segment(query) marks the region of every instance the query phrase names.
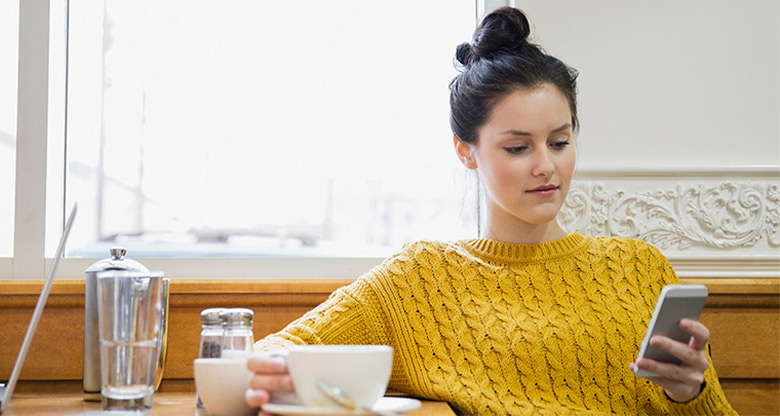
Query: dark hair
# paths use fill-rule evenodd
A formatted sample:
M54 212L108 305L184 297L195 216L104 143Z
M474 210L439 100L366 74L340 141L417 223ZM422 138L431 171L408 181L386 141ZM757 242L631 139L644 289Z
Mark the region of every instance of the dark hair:
M495 104L515 90L533 88L546 83L553 85L567 98L572 116L572 126L575 131L578 127L576 96L576 84L577 72L558 59L545 53L539 46L529 43L530 24L523 12L512 7L502 7L486 15L476 29L471 43L463 43L457 47L456 56L460 73L450 82L450 122L453 133L463 142L476 144L478 131L487 121Z

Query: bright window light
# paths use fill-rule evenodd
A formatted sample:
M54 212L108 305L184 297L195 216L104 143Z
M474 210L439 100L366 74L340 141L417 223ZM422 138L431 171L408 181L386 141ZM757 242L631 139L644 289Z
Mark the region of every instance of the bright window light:
M453 57L456 45L469 39L475 23L474 0L411 1L156 1L82 0L70 3L69 15L66 207L78 201L82 222L71 236L69 250L71 256L106 257L110 246L123 245L136 257L354 257L387 255L411 240L466 238L476 231L465 190L468 176L455 158L448 121L448 83L455 75Z

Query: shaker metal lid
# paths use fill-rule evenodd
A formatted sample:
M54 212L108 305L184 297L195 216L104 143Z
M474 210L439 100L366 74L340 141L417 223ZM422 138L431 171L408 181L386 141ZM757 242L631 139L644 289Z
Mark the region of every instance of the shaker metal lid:
M203 310L200 315L201 317L202 323L207 324L212 324L212 325L221 323L221 313L227 309L223 308L209 308Z
M220 317L227 326L251 326L252 324L254 312L250 309L244 308L231 308L225 310L220 313Z
M101 271L116 270L146 272L150 271L140 263L134 260L125 257L126 253L126 249L123 247L112 247L110 250L111 257L97 261L90 266L86 271L86 273L96 273Z

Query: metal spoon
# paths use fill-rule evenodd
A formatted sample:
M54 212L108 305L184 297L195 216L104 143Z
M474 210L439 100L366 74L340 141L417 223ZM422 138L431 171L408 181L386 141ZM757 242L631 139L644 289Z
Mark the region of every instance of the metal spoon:
M393 416L398 416L399 413L388 411L384 411L380 412L364 406L361 406L343 392L339 387L318 378L314 378L314 384L323 395L344 409L366 413L374 415Z

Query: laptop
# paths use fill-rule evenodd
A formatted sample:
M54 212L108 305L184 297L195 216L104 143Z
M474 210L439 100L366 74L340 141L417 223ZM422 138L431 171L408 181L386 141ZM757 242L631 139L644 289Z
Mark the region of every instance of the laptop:
M52 262L45 278L43 287L33 314L30 323L7 385L0 384L0 414L6 409L10 400L17 381L22 369L24 361L30 346L50 291L59 262L62 256L65 244L72 226L77 209L77 205L74 205L67 221Z

